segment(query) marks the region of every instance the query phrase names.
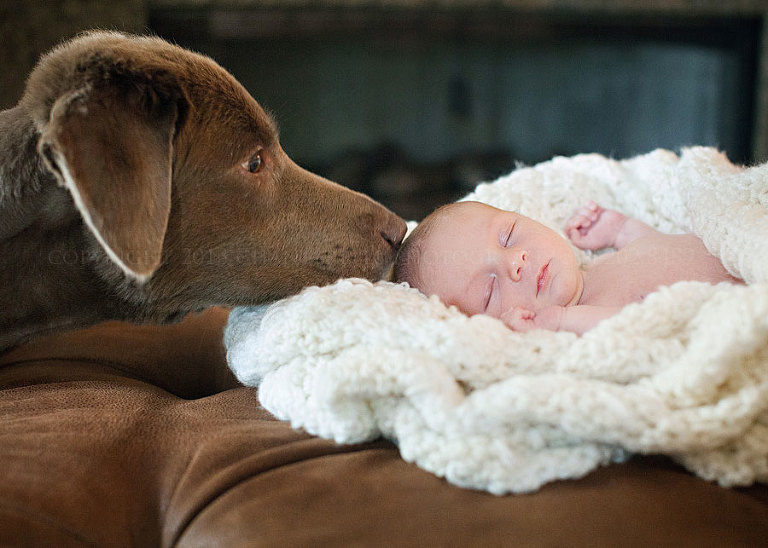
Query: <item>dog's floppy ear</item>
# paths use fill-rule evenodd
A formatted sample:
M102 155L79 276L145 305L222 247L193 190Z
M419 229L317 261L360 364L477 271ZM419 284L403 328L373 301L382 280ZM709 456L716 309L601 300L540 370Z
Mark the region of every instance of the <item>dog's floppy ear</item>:
M51 110L49 122L42 132L38 148L46 163L62 185L70 191L85 222L107 254L128 276L143 283L155 272L161 261L162 248L170 211L173 136L181 114L179 95L166 81L160 86L124 78L122 84L107 79L89 84L58 99Z

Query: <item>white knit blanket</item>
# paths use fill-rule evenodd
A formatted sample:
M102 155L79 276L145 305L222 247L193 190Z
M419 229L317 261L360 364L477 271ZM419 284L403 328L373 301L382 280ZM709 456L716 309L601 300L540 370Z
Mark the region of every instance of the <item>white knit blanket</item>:
M469 317L404 285L348 279L323 288L308 288L299 295L262 308L243 308L232 311L225 336L230 366L242 383L258 387L262 406L294 426L341 443L355 443L383 436L396 442L403 458L458 485L502 493L531 491L556 478L578 478L601 464L621 460L631 453L666 454L703 478L728 486L768 481L768 165L748 169L732 165L725 156L710 148L691 148L678 155L662 150L620 162L593 154L552 160L481 185L468 198L525 213L559 230L573 211L587 200L628 213L666 232L693 231L732 273L749 282L747 286L682 282L650 294L643 303L630 305L580 337L568 332L535 331L523 334L508 330L500 321L484 316ZM592 258L589 252L576 251L584 262Z

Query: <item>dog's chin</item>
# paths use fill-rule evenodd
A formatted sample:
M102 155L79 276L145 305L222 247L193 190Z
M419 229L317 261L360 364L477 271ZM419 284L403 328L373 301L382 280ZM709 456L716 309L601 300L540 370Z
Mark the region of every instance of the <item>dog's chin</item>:
M187 310L183 310L156 312L146 315L140 319L133 318L126 318L126 321L131 321L143 324L159 324L159 325L179 323L191 314L198 314L211 307L202 306Z
M380 280L390 282L396 282L395 276L394 261L388 267L384 269Z
M310 284L308 285L318 285L320 286L329 285L340 279L349 278L356 278L365 279L372 282L385 281L392 281L394 272L394 261L389 261L383 264L373 266L365 270L361 270L358 266L336 272L327 272L325 278L322 282Z
M167 315L164 319L162 323L171 324L180 322L184 319L191 314L197 314L203 312L207 307L202 307L187 311L180 311Z
M289 281L284 279L270 291L269 288L261 288L261 295L267 298L261 298L256 302L249 302L248 305L258 305L286 298L299 293L306 287L322 287L330 285L341 279L350 278L360 278L375 282L383 280L391 281L393 272L393 262L388 262L381 266L372 267L364 271L358 267L345 269L333 270L318 269L311 267L295 271Z

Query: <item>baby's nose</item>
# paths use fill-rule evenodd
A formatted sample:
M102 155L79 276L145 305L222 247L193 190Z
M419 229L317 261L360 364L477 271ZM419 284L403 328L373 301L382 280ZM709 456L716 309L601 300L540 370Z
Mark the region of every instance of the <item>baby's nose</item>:
M508 274L511 279L516 282L521 279L522 269L527 259L527 253L525 250L518 248L513 248L509 250L508 261Z

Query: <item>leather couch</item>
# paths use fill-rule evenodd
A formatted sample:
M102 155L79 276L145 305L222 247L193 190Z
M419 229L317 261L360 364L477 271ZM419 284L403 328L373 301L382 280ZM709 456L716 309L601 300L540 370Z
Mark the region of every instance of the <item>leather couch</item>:
M240 387L227 369L221 335L228 311L212 309L171 326L139 326L110 322L84 330L45 337L0 356L0 546L676 546L764 546L768 538L768 487L762 484L745 489L725 489L696 478L663 458L645 457L606 467L576 481L555 482L532 494L501 497L455 487L403 461L393 445L385 441L346 447L306 435L273 418L259 406L256 389Z

